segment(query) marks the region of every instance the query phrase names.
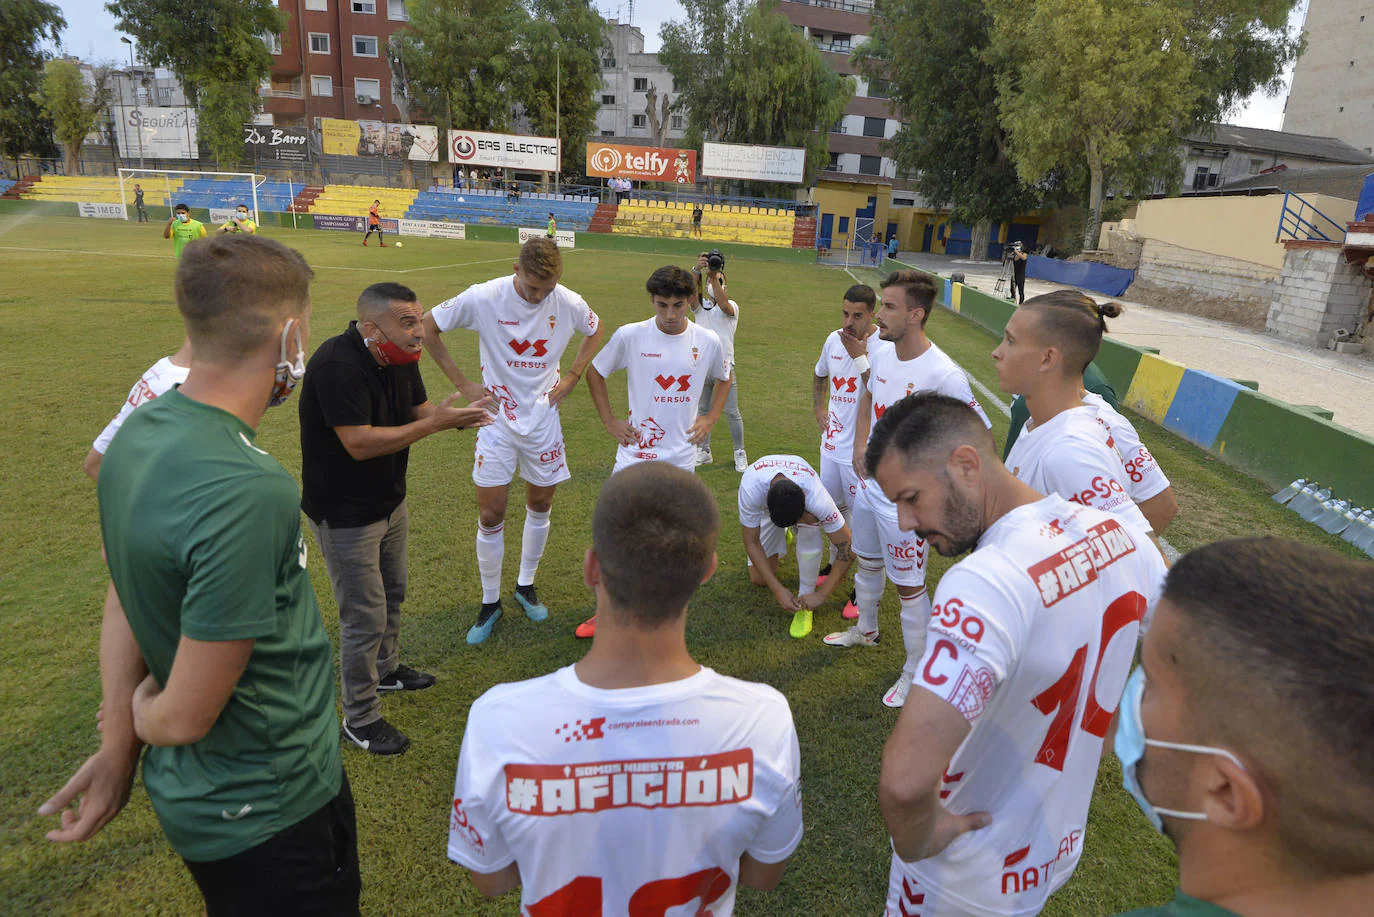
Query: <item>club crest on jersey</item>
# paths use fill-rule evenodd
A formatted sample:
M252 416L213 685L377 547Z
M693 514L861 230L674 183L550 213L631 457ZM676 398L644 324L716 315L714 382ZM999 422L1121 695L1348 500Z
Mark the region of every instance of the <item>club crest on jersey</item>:
M556 324L556 316L550 315L548 319L548 324L551 331L555 330Z
M694 363L698 360L699 356L699 348L694 345L691 349L691 353L692 359Z
M905 394L908 396L912 395L915 387L913 382L908 382L906 386Z

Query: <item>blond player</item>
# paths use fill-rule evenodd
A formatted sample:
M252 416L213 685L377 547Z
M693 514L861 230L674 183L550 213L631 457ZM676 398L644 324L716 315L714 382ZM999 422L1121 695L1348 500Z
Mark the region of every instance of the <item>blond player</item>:
M813 411L821 433L819 477L847 523L853 527L852 508L859 490L859 481L852 464L854 432L858 419L860 398L867 390L870 368L869 351L889 347L888 343L878 338L873 324L876 296L872 288L864 284L856 284L845 292L841 307L842 327L828 335L815 368L813 380ZM850 620L859 617L855 597L851 595L842 615ZM822 578L830 574L836 551L832 543L830 561L819 571Z
M1083 371L1097 354L1106 328L1105 318L1121 314L1117 303L1098 304L1074 290L1041 295L1028 300L1009 318L1001 344L992 352L1002 389L1025 398L1030 417L1005 460L1014 475L1041 493L1057 494L1068 500L1117 514L1144 536L1153 530L1128 491L1130 480L1109 428L1099 420L1099 408L1084 403L1081 385Z
M885 586L884 575L896 585L901 608L900 615L906 658L900 675L881 700L888 707L901 707L925 646L926 625L932 608L924 583L928 547L920 537L899 527L896 508L877 486L866 479L865 453L870 432L892 404L913 393L934 392L953 397L970 406L987 427L991 427L961 368L925 335L925 326L935 301L935 288L929 276L908 269L890 273L882 284L880 309L874 319L881 339L892 345L871 351L868 388L860 397L852 455L853 469L861 484L853 509L854 551L859 561L854 585L859 614L857 625L824 638L827 644L844 647L871 646L878 642L878 608Z
M876 426L866 456L875 482L896 505L901 526L923 537L945 557L974 552L946 572L938 585L928 640L915 683L884 751L879 793L894 852L885 914L889 917L1026 917L1039 913L1049 895L1068 881L1081 857L1089 807L1105 737L1125 685L1142 618L1156 597L1165 572L1161 556L1120 516L1036 492L1002 466L983 419L960 400L926 392L896 403Z
M714 332L686 319L696 288L694 276L676 265L657 269L645 284L655 313L651 319L620 327L597 355L587 373L587 382L593 403L605 427L618 443L613 474L641 461L664 461L688 471L695 469L695 445L703 441L722 414L732 381L720 340ZM614 417L605 378L620 369L626 372L629 410L624 420ZM699 416L697 408L707 380L717 380L708 412ZM595 615L576 628L579 639L595 635Z
M482 607L466 641L473 645L485 642L501 615L500 581L504 552L504 527L509 489L517 470L526 483L526 511L515 599L532 621L543 621L549 613L534 591L535 575L549 535L549 518L556 485L570 479L558 407L584 373L601 339L600 321L581 296L561 285L562 259L554 241L539 237L526 242L510 275L475 285L425 313L425 347L457 389L471 402L490 395L495 396L497 422L478 431L473 470L479 513L476 553L482 588ZM478 332L482 383L472 382L460 371L440 335L457 327ZM584 336L568 373L560 373L560 358L575 332Z
M813 626L813 610L821 605L844 578L852 561L850 530L810 463L795 455L767 455L753 462L743 474L738 490L738 512L751 583L769 588L783 610L794 613L788 632L795 638L807 637ZM787 550L787 529L794 529L799 577L798 591L794 594L778 580L779 562ZM817 586L822 548L822 529L836 549L836 560L830 576Z
M715 571L719 516L713 496L693 474L662 462L645 462L615 473L603 487L592 517L592 545L583 563L584 582L595 591L600 623L588 654L580 661L541 678L494 687L472 704L460 753L450 823L448 858L468 869L479 891L493 897L520 886L522 911L526 915L707 913L730 917L739 885L769 890L776 887L803 834L799 745L788 702L774 688L723 676L693 661L685 640L686 607L696 590Z

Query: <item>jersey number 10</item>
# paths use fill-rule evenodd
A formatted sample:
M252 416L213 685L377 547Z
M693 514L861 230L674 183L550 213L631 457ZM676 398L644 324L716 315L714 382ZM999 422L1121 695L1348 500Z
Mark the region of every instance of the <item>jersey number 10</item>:
M668 910L700 899L699 909L720 899L730 889L732 880L726 872L718 867L711 867L682 877L654 880L639 887L631 897L628 906L629 917L664 917ZM580 876L527 908L529 917L602 917L602 880L598 877Z
M1054 714L1045 739L1034 760L1055 770L1063 772L1072 730L1072 723L1078 708L1089 644L1084 644L1075 653L1067 669L1054 684L1032 699L1032 705L1044 715ZM1104 612L1097 658L1088 687L1085 709L1079 725L1086 733L1105 739L1116 706L1107 711L1098 701L1097 681L1101 673L1102 660L1113 638L1119 632L1142 619L1147 606L1146 598L1138 592L1128 592L1112 602Z

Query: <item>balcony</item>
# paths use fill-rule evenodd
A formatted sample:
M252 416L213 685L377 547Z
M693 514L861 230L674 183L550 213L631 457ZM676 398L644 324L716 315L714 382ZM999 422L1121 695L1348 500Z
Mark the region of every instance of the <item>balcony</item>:
M288 81L278 81L264 82L259 89L259 95L263 98L286 99L304 99L302 82L299 78Z
M788 2L825 9L829 9L866 15L872 15L874 6L872 0L788 0Z
M820 50L825 52L848 55L853 51L853 44L850 42L828 42L814 41L815 46Z

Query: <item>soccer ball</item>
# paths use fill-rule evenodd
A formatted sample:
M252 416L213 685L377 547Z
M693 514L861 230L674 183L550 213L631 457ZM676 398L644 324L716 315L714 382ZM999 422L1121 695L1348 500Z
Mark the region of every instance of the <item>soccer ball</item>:
M403 243L399 241L395 243L395 247L399 248L403 247Z

